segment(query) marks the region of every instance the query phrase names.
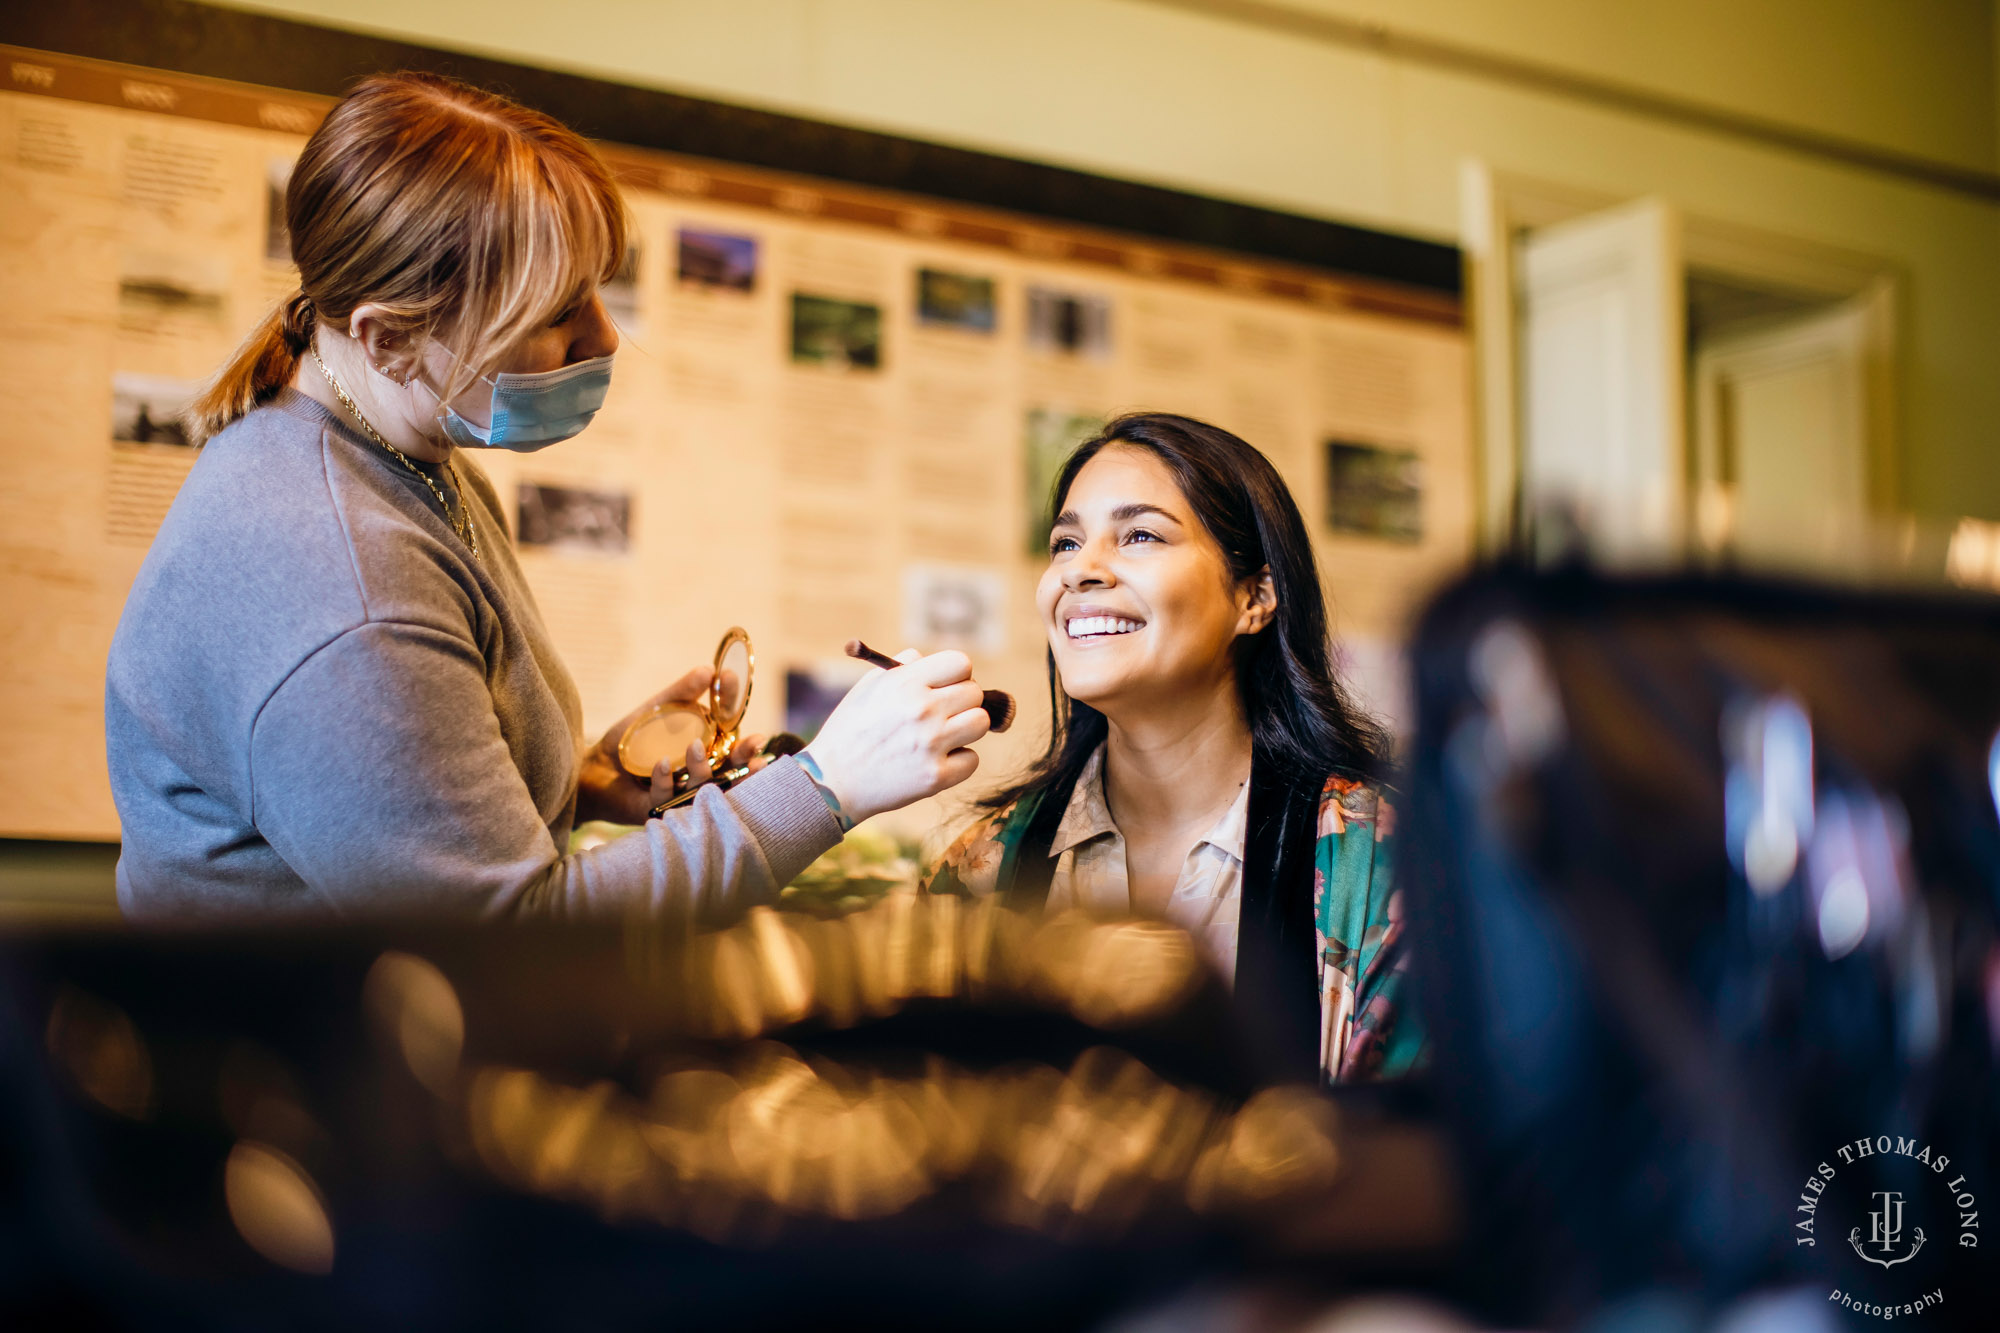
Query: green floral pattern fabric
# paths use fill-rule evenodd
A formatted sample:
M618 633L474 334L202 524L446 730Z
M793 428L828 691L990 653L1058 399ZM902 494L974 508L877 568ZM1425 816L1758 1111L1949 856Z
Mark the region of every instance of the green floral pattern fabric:
M1314 838L1314 907L1321 1016L1320 1070L1328 1082L1392 1078L1408 1072L1422 1061L1425 1037L1410 1004L1401 896L1392 883L1395 808L1374 785L1334 777L1323 787ZM1033 797L987 814L963 830L925 877L925 891L973 896L1002 892L1012 885L1014 860L1034 813Z

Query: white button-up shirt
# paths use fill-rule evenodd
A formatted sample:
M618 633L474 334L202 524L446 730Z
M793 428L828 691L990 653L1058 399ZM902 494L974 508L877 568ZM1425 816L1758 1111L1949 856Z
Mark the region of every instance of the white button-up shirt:
M1077 908L1110 914L1130 913L1131 899L1125 840L1112 818L1103 787L1104 746L1100 745L1080 774L1049 848L1056 860L1047 900L1049 911ZM1188 852L1165 909L1166 919L1191 934L1226 983L1234 980L1247 826L1249 789L1246 781L1227 810Z

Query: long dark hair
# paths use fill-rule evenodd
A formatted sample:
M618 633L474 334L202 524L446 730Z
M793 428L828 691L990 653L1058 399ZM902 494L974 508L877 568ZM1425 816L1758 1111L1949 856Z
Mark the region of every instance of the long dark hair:
M1325 599L1306 525L1286 484L1262 453L1227 430L1187 417L1157 412L1121 415L1071 455L1056 478L1048 514L1060 513L1077 475L1094 456L1114 444L1145 449L1166 465L1203 526L1224 553L1232 582L1254 578L1268 566L1276 599L1276 615L1261 632L1235 640L1235 675L1257 762L1274 766L1304 781L1333 775L1372 781L1385 777L1392 749L1386 731L1354 703L1335 674ZM1103 713L1065 694L1051 651L1047 660L1053 723L1048 750L1021 780L980 802L995 810L1031 794L1069 789L1108 731Z

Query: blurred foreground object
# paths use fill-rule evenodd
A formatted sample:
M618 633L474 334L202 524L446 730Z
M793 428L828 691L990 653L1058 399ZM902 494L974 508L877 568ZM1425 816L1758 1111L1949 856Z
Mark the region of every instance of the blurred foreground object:
M1431 607L1413 652L1419 735L1411 757L1403 880L1433 1049L1434 1086L1466 1171L1470 1231L1461 1279L1486 1318L1509 1323L1617 1327L1694 1328L1749 1291L1791 1289L1814 1328L1852 1317L1840 1296L1899 1311L1941 1291L1924 1327L1989 1327L1997 1266L1980 1244L1977 1200L2000 1187L1995 1037L2000 1028L2000 818L2000 604L1986 598L1840 593L1780 585L1498 573L1471 580Z
M1435 1139L1393 1122L1368 1095L1339 1103L1309 1087L1269 1086L1239 1037L1243 1021L1183 933L1153 921L1020 917L988 903L901 893L832 920L759 908L731 929L694 935L619 928L363 928L302 934L12 936L0 949L0 1325L229 1328L760 1327L1086 1327L1204 1281L1287 1273L1326 1295L1437 1260L1449 1242L1451 1192Z

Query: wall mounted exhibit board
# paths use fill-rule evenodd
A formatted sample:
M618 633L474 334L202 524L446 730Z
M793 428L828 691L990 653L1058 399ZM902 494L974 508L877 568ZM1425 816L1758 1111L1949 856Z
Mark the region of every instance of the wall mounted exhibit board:
M1108 415L1137 407L1190 413L1234 430L1267 452L1292 485L1313 530L1343 640L1364 689L1390 710L1388 663L1408 612L1471 553L1472 471L1467 355L1456 295L948 201L609 144L636 226L630 263L605 295L624 337L610 402L586 436L543 454L477 460L512 504L523 562L597 730L707 654L725 627L746 625L759 650L754 729L800 721L853 674L839 647L857 635L881 647L963 645L986 681L1021 696L1023 723L988 748L989 777L1013 767L1044 733L1043 643L1032 604L1048 479L1066 449ZM0 688L0 837L116 838L101 749L104 656L131 580L196 453L182 442L174 413L265 310L295 287L277 207L289 166L330 99L1 46L0 404L7 410L0 537L5 686Z

